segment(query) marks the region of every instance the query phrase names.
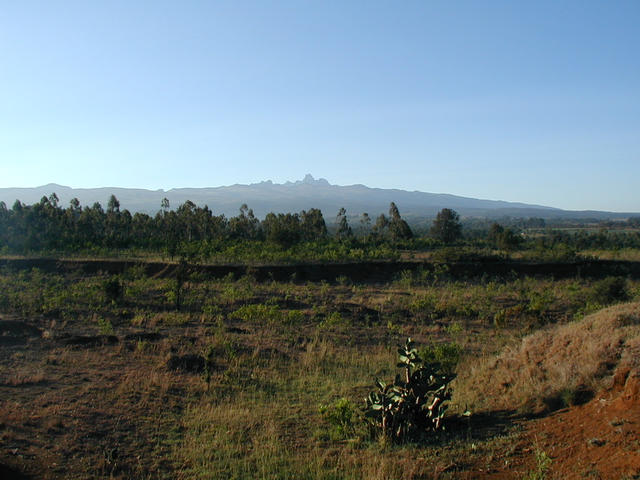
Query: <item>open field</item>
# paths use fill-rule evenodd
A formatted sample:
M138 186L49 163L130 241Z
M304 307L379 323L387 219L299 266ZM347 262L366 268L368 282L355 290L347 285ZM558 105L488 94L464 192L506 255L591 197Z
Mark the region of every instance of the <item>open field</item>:
M640 299L640 281L633 276L533 275L515 272L502 275L457 275L454 266L399 271L366 283L353 279L348 273L318 280L287 274L286 279L249 268L218 278L209 271L184 264L151 273L145 265L130 264L116 272L78 268L4 268L0 274L0 471L4 478L331 479L508 478L631 478L640 473L638 424L640 417L630 402L638 354L640 313ZM362 419L364 399L377 378L391 380L396 373L397 347L411 336L424 356L458 372L444 430L419 440L395 445L376 437ZM568 430L586 419L600 418L611 432L599 434L593 424L587 438L570 437L557 425L565 419ZM611 419L602 412L603 400L617 407ZM603 470L607 459L622 456L615 470ZM581 464L566 464L574 456ZM623 302L598 314L603 307Z

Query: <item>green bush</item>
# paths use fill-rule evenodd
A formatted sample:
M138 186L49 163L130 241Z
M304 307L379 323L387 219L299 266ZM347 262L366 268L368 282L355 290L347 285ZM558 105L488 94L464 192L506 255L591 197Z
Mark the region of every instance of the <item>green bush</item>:
M330 329L338 327L345 327L349 325L348 320L344 318L340 312L331 312L326 315L325 319L320 322L319 328L324 329Z
M535 315L542 316L547 313L554 300L553 293L549 290L544 290L541 292L535 291L531 292L529 300L529 304L527 310Z
M330 434L331 440L343 440L353 437L355 433L355 429L354 418L356 413L355 408L351 401L343 397L334 402L332 405L321 405L319 410L325 420L331 425Z
M420 348L420 356L425 364L438 365L442 371L448 374L453 374L461 357L462 348L457 342L448 342L442 343L432 344L426 347Z
M400 363L396 365L404 370L404 376L398 374L394 382L387 384L377 378L376 383L377 390L370 393L366 399L365 416L373 433L394 442L403 442L409 440L420 440L423 435L440 429L451 395L449 384L456 376L451 373L445 373L438 364L423 362L414 346L414 342L409 338L405 344L398 349Z
M628 300L630 297L627 287L627 282L625 278L619 277L608 277L594 283L589 297L589 301L594 304L607 305L614 303Z
M98 318L97 320L99 332L102 335L113 335L114 331L113 327L111 323L108 319Z

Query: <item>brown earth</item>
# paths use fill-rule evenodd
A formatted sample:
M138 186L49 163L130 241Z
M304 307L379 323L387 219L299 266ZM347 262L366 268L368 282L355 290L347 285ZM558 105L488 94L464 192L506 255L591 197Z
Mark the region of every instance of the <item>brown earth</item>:
M494 461L489 468L468 473L462 478L505 479L520 479L524 478L547 479L640 479L640 372L622 367L616 372L612 386L586 404L563 409L541 418L521 422L524 429L513 448ZM547 470L539 467L536 456L543 453L550 459ZM531 476L536 473L541 476Z
M533 447L547 453L552 460L549 472L552 478L575 479L587 478L604 479L640 478L640 372L621 368L616 373L613 386L607 391L603 392L587 404L560 411L548 417L532 422L527 428L525 438Z

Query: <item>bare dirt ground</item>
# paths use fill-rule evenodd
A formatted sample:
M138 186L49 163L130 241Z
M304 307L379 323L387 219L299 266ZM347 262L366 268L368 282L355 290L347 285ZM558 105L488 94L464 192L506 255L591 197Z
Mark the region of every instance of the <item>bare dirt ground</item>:
M614 384L610 390L602 392L587 404L560 411L549 416L532 422L527 427L525 437L529 443L538 449L547 453L552 461L550 465L550 476L554 478L577 479L585 478L602 479L628 479L637 478L640 473L640 377L639 372L621 368L616 374Z
M495 459L489 467L464 474L461 478L514 479L528 478L539 479L640 479L640 376L637 371L622 368L616 374L612 386L598 395L586 404L562 409L540 418L519 421L523 429L514 444Z

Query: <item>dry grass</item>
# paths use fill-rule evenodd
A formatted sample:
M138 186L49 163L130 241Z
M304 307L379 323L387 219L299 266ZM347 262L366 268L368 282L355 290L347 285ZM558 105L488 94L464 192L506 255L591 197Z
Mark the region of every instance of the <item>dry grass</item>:
M554 406L560 406L557 402L571 403L576 392L596 392L604 386L617 366L622 365L637 367L640 362L640 302L615 305L591 315L579 321L542 330L524 338L519 344L507 348L497 357L486 359L476 367L463 371L457 382L457 398L465 401L476 410L505 409L518 409L531 412L539 412Z
M23 369L16 371L9 374L5 377L0 379L0 383L1 385L14 387L34 385L40 384L46 381L45 373L42 370L34 371Z

